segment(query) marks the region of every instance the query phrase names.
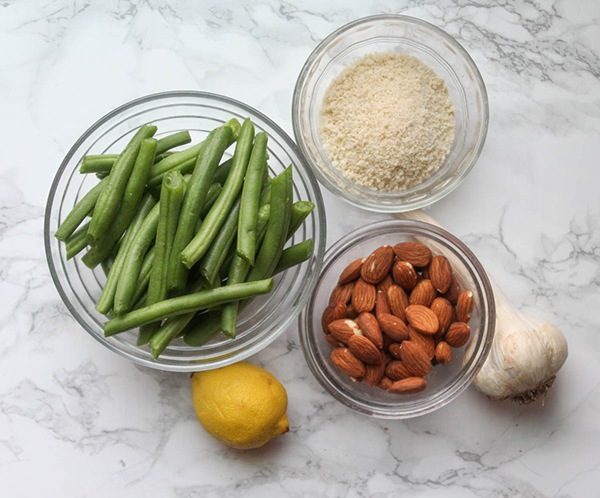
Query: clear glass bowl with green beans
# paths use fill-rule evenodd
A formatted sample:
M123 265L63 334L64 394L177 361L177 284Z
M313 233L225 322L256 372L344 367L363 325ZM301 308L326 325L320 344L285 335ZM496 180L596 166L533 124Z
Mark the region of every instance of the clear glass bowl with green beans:
M187 372L217 368L245 359L270 344L295 320L310 297L321 269L326 241L325 211L322 198L314 175L290 137L265 115L245 104L223 96L202 92L183 91L155 94L132 101L107 114L86 131L69 150L54 179L46 206L44 237L47 258L51 274L60 296L75 319L92 337L113 351L141 365L161 370ZM201 167L213 169L210 182L199 176L194 189L206 208L199 217L221 225L222 229L198 231L202 225L197 223L195 233L201 234L191 247L185 290L171 290L166 299L177 299L178 314L184 309L217 304L217 309L188 314L191 320L181 320L182 315L171 316L158 331L148 319L146 295L165 296L160 284L138 293L157 272L155 260L165 260L164 251L156 251L154 233L159 232L156 240L168 240L169 212L161 217L157 209L164 194L156 188L179 179L157 177L157 164L174 154L223 137L211 138L210 132L236 119L240 126L249 117L257 137L264 143L263 131L267 137L266 154L247 157L248 164L261 164L266 156L267 168L253 167L253 193L243 198L243 187L234 195L243 173L236 169L235 143L226 143L224 153L215 145L220 158L217 162L206 159ZM291 226L299 219L295 210L288 217L289 227L286 233L269 228L271 213L270 198L289 199L291 192L300 212L311 202L315 207L297 228ZM231 258L233 270L229 272L218 250L230 240L228 253L235 254L237 210L244 229L242 253L251 259L256 256L254 270L240 258ZM116 168L126 168L128 144L135 143L135 135L139 138L137 162L130 161L132 179L122 192L110 185L110 177L117 178ZM122 258L128 269L120 274L115 289L115 297L106 302L107 275L118 258L121 246L134 248ZM221 332L219 314L230 296L244 296L261 294L235 309L228 305L226 329L231 339ZM196 160L188 160L180 171L188 189L193 181ZM91 202L82 208L92 219L70 220L66 217L85 198ZM272 260L274 239L287 249L295 246L301 250L284 251L278 266ZM183 201L168 196L165 191L165 202L170 202L171 210L188 209ZM112 313L124 303L142 303L137 311L130 305L129 311L116 317ZM174 308L160 300L153 311L155 317ZM214 279L214 295L204 295L209 277ZM140 178L147 178L144 192L134 189ZM215 240L214 246L204 243L206 232ZM237 312L238 319L232 335L231 321ZM154 160L148 172L140 163ZM227 290L227 274L236 276ZM287 268L299 259L303 250L302 264ZM261 255L263 239L270 249ZM132 252L145 253L142 261ZM274 279L271 291L268 279L270 275ZM246 253L256 246L256 255ZM142 325L143 334L139 334L137 324ZM127 286L135 280L135 289ZM118 170L125 179L128 173ZM257 219L254 230L251 219ZM133 231L128 241L127 230Z

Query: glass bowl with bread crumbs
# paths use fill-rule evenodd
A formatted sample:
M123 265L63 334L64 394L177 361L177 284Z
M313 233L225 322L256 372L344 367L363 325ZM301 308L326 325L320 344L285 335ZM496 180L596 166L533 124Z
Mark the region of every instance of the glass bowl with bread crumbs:
M456 40L444 31L422 20L400 15L378 15L357 20L340 28L321 42L307 60L296 83L293 99L292 119L296 142L323 185L352 204L377 212L402 212L424 207L446 196L461 183L476 163L485 142L489 118L488 100L484 82L472 58Z

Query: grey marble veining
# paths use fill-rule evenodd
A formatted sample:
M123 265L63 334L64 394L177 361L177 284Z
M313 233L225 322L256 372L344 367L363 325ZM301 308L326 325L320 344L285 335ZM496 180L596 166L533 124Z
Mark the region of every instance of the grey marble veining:
M3 496L127 497L156 496L184 498L210 497L347 496L503 497L555 498L600 496L600 343L598 309L600 294L600 216L598 159L600 155L600 3L595 0L523 1L428 0L363 2L346 0L289 2L225 0L221 2L10 0L0 3L0 476ZM450 405L430 415L407 421L378 421L353 414L322 391L304 363L295 326L251 361L272 371L288 389L291 431L260 450L241 453L213 441L195 421L188 376L151 371L136 367L97 344L74 322L52 285L45 260L42 237L44 206L53 175L68 148L91 123L118 105L145 94L174 89L198 89L223 93L258 108L291 133L291 92L303 62L320 40L348 21L375 13L406 13L434 23L459 39L479 66L489 91L491 119L487 143L477 166L460 187L428 212L463 239L475 252L515 305L549 319L566 332L571 354L545 402L526 407L490 402L471 388ZM329 244L353 228L385 217L354 209L324 191L329 220Z

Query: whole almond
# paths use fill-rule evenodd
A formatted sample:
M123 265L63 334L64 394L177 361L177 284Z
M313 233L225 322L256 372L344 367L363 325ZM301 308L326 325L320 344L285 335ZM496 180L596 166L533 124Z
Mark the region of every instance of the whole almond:
M330 297L329 304L333 304L338 303L347 304L350 300L352 296L354 286L354 282L350 282L346 284L338 284L334 289Z
M411 374L404 364L400 361L393 360L386 366L385 371L385 376L393 380L398 380L412 376Z
M348 304L346 307L346 318L351 319L353 320L357 318L358 314L354 308L355 307L351 304Z
M431 260L432 256L430 249L426 246L420 243L414 242L404 242L395 245L393 249L395 253L401 260L406 261L417 267L424 267L428 265Z
M436 345L434 339L433 335L424 334L420 333L413 327L410 325L406 328L408 328L409 336L409 340L414 343L418 345L427 355L430 360L434 358Z
M362 331L364 336L370 340L378 349L383 349L383 336L381 331L380 326L375 316L368 312L364 312L357 317L356 321Z
M393 263L394 252L391 246L387 245L377 248L373 253L368 256L361 269L361 276L366 282L374 285L383 280L389 273Z
M335 348L331 354L331 358L334 365L342 372L358 380L365 376L365 367L362 361L355 357L348 348Z
M451 285L447 292L443 293L443 297L447 299L451 304L456 305L459 296L461 292L461 287L453 274Z
M400 343L395 342L390 344L388 349L391 357L397 360L401 360L400 351L401 347L401 343Z
M336 303L326 307L324 312L322 316L322 326L324 333L328 333L328 328L329 324L335 321L346 317L347 309L345 304L341 303Z
M382 314L378 319L379 324L382 331L390 338L395 342L401 342L409 338L408 330L406 324L396 316L387 314Z
M457 301L456 307L456 311L457 321L467 323L470 321L473 311L474 305L474 301L472 292L468 290L463 290L460 294Z
M391 285L387 292L387 299L388 303L391 313L399 318L403 321L407 320L406 319L405 314L405 309L410 305L408 297L405 292L400 286L396 285Z
M439 328L436 334L440 334L440 337L446 332L452 322L456 321L455 315L454 308L450 302L444 298L440 297L435 299L431 305L430 309L435 313L438 318L439 322Z
M436 346L435 353L435 358L438 363L446 365L451 361L452 357L452 350L448 343L442 341Z
M364 379L367 384L371 386L377 386L383 378L385 370L386 363L385 362L385 354L382 352L380 352L380 359L379 363L373 365L369 364L365 364L365 374Z
M363 278L359 278L354 287L352 298L352 304L355 311L359 314L363 312L369 312L374 309L376 298L376 289L374 285L367 283Z
M377 291L381 291L387 294L388 289L393 285L393 281L391 276L387 275L383 280L378 283L376 287Z
M338 280L338 284L342 285L355 280L360 276L361 270L366 258L361 258L354 261L347 266L342 272Z
M387 299L386 293L382 291L378 290L377 293L375 309L376 315L378 318L383 313L387 314L391 314Z
M341 319L333 322L329 324L328 330L337 340L345 344L347 344L350 338L355 335L362 335L362 332L358 324L352 320L348 319Z
M402 395L413 394L421 392L425 390L427 386L427 383L425 379L417 377L410 377L394 382L387 390L387 392Z
M369 339L362 335L354 335L348 339L348 347L353 354L359 359L365 363L372 364L378 364L381 359L380 351L377 348Z
M435 334L439 328L439 321L435 313L430 309L421 305L410 305L406 310L406 316L408 323L414 327L419 332L427 334Z
M448 291L452 283L453 272L450 263L444 256L436 255L432 259L429 265L429 277L435 289L442 294Z
M419 281L422 279L430 279L430 273L429 269L430 267L429 265L425 267L422 267L421 270L421 277L419 280Z
M404 341L400 350L402 363L413 376L422 377L430 373L432 367L430 359L423 349L418 345L411 341Z
M335 348L337 348L341 346L340 342L330 333L326 334L325 333L325 338L328 343Z
M416 284L410 295L409 302L410 305L421 305L429 308L437 296L437 293L430 279L423 279Z
M392 271L393 277L393 281L401 287L406 291L409 292L414 288L417 283L417 275L415 270L412 264L408 262L404 261L399 261L394 264Z
M383 376L381 380L377 387L386 390L393 384L393 381L387 377Z
M457 348L464 346L468 341L470 337L470 329L469 325L463 322L454 322L449 328L445 335L444 340L451 346Z

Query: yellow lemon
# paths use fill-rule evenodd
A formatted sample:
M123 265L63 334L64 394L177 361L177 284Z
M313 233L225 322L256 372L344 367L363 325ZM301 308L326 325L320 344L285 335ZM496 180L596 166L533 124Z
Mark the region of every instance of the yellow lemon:
M235 364L214 370L194 373L192 380L193 402L198 419L206 431L215 438L232 447L240 449L258 448L274 437L283 434L289 430L289 422L286 414L287 406L287 394L284 387L272 374L261 368L243 361Z

